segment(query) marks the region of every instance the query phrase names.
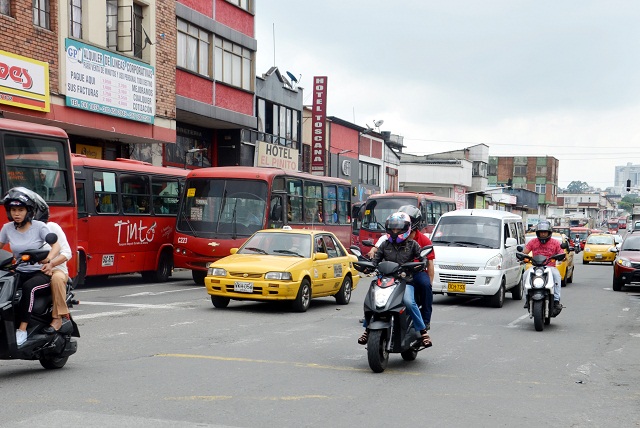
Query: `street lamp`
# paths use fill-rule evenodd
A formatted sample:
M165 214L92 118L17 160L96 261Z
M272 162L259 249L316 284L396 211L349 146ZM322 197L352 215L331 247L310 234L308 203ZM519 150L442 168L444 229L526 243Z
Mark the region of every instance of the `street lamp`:
M342 150L337 153L337 176L339 179L340 175L341 168L340 161L340 155L352 152L354 151L350 149L345 149L347 150Z
M191 148L193 149L186 150L185 153L184 164L183 169L186 169L187 159L187 155L190 153L205 152L208 150L205 148ZM201 165L202 167L202 163L201 161Z

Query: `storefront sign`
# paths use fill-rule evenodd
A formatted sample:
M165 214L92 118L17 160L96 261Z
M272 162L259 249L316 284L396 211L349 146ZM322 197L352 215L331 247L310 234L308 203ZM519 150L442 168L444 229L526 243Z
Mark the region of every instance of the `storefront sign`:
M89 158L98 159L102 159L102 147L80 144L76 144L76 153L84 155Z
M466 207L466 200L465 189L463 186L459 186L455 185L454 188L454 196L456 205L456 209L465 209Z
M284 169L290 171L299 171L298 164L299 150L279 145L269 143L261 141L256 141L257 151L257 157L256 166L265 167L275 167Z
M75 108L151 124L154 122L156 101L155 90L155 75L154 68L144 63L122 56L110 51L100 49L75 40L65 39L66 57L66 105Z
M5 104L23 108L46 112L50 112L49 71L49 64L47 63L0 50L0 104Z
M325 140L326 118L327 76L321 76L319 77L314 77L313 89L312 122L312 149L311 174L324 175L325 169L325 152L326 144Z

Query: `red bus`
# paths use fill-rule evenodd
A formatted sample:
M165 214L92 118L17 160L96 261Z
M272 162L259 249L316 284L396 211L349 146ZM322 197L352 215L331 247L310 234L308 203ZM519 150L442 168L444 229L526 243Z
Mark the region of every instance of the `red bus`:
M72 251L77 248L77 214L70 146L66 132L59 128L26 122L0 118L0 199L11 187L22 186L39 193L46 201L50 208L50 220L59 224L65 232ZM68 263L69 276L76 279L77 258L73 257Z
M620 229L626 229L627 227L627 216L623 216L618 218L619 228Z
M351 225L351 183L343 179L287 171L277 168L231 166L196 169L189 173L182 197L176 226L174 259L176 267L190 269L194 280L197 284L203 284L208 264L230 254L230 249L240 247L255 231L267 228L279 228L286 225L296 228L317 228L333 232L346 247L350 245Z
M385 233L385 222L388 216L396 211L401 207L405 205L412 205L417 207L421 210L423 221L421 231L425 233L431 233L436 223L442 214L456 209L456 205L453 198L449 198L437 196L431 193L401 192L391 192L382 194L375 194L368 197L360 211L361 220L359 225L359 244L362 251L366 253L370 250L360 244L363 240L371 240L375 243L381 235Z
M619 222L618 218L612 218L607 221L607 229L609 233L614 234L618 233L619 227Z
M79 284L83 283L88 276L103 279L110 275L140 272L147 281L164 282L171 276L173 265L173 237L182 186L189 170L154 166L146 162L127 159L117 159L113 161L93 159L74 154L72 158L78 204L78 238Z

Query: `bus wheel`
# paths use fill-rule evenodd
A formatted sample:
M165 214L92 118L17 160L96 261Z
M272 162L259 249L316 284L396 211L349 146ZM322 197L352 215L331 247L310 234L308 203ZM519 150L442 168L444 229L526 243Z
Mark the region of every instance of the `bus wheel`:
M87 265L86 260L86 256L83 252L79 253L77 274L73 281L73 286L72 284L73 290L80 285L84 285L85 284Z
M149 282L166 282L169 278L171 274L172 266L172 261L171 257L167 252L163 252L160 257L156 271L146 271L142 272L143 279Z
M192 277L194 282L198 285L204 285L204 280L206 276L206 271L204 271L192 270Z

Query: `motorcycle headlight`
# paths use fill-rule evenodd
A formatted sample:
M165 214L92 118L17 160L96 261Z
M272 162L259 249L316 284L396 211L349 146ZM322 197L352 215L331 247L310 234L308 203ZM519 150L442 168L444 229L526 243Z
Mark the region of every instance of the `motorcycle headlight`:
M397 286L396 285L384 288L378 287L374 287L374 299L376 307L381 308L379 307L384 307L387 303L391 295Z
M631 266L632 268L632 265L630 261L626 259L623 258L619 258L615 261L621 266L630 268Z
M292 280L292 277L290 272L267 272L265 275L265 279L270 280Z
M208 276L226 277L227 273L225 269L221 268L213 267L209 267L207 273Z
M533 278L532 285L535 288L543 288L545 284L544 278L537 276Z
M497 255L488 260L485 267L486 270L500 270L503 260L503 258L501 254L497 254Z

